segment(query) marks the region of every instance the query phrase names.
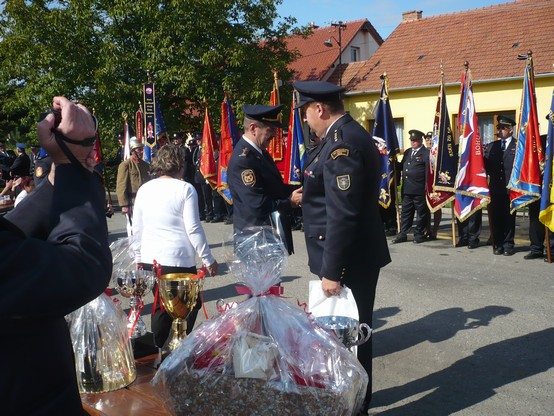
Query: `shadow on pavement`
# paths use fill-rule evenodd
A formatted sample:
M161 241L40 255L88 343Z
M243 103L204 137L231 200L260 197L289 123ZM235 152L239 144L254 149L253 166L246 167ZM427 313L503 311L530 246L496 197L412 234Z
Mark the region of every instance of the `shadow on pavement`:
M373 394L372 407L388 406L418 394L429 393L417 400L377 413L382 416L424 415L429 416L454 414L496 395L495 389L522 379L547 371L554 366L554 328L549 328L544 330L505 340L478 349L470 356L462 359L442 370L400 386L379 391Z
M458 331L477 328L483 326L487 326L493 318L511 313L513 309L501 306L488 306L467 312L458 307L434 312L420 319L391 328L379 330L374 333L374 358L404 350L425 342L438 343L454 337ZM379 316L378 310L374 315Z

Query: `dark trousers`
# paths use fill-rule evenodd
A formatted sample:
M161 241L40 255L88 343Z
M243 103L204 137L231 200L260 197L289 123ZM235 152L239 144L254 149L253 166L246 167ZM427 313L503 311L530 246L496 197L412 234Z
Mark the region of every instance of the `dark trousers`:
M204 195L202 188L202 184L198 183L192 183L196 191L198 199L198 205L199 215L201 220L204 220L206 216L205 210L205 206Z
M506 193L491 195L491 201L489 205L489 210L492 227L493 241L495 247L498 248L511 249L514 247L515 225L515 214L510 214L510 204L509 195Z
M457 221L459 236L459 243L465 243L474 242L479 243L479 238L482 228L482 210L480 209L474 213L468 218L463 222Z
M529 213L529 229L530 251L535 254L543 254L545 246L544 244L546 233L545 225L539 221L540 203L540 199L528 205ZM554 248L554 236L549 232L550 238L550 242L551 252Z
M218 219L223 219L226 215L227 211L225 205L225 201L221 195L215 190L212 190L212 194L213 206L214 217Z
M201 188L203 196L204 205L201 211L205 213L205 218L209 220L209 219L213 219L214 215L214 211L212 193L212 189L210 185L204 182L204 183L199 184Z
M156 306L156 310L152 310L151 319L151 324L155 345L162 349L169 335L173 321L173 318L164 310L162 313L160 301ZM202 305L201 297L199 296L195 305L186 319L187 326L186 329L186 334L189 334L193 329L197 316L198 312ZM196 274L197 270L196 267L186 267L162 266L161 274L178 273L189 273ZM144 264L144 270L152 270L152 264ZM154 293L155 293L157 284L154 288Z
M425 195L416 195L404 194L402 200L401 221L400 236L406 236L412 226L415 212L417 212L417 219L414 233L414 237L417 239L424 237L429 216L429 210L426 204Z
M376 287L380 271L380 269L363 272L365 276L357 276L357 278L344 282L346 286L350 288L357 303L359 315L359 322L368 324L371 327L373 327L372 320L375 297ZM368 374L369 379L366 396L367 402L371 401L372 391L372 344L373 336L366 342L358 347L358 359L361 364Z

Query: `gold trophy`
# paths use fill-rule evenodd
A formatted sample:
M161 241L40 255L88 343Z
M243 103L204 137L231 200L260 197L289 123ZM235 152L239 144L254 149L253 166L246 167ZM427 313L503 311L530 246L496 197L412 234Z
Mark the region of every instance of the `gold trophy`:
M191 273L174 273L161 275L157 276L159 293L164 307L173 319L172 328L172 332L169 337L167 343L170 352L176 349L186 336L186 322L185 320L195 305L203 285L205 271L201 270L196 275Z

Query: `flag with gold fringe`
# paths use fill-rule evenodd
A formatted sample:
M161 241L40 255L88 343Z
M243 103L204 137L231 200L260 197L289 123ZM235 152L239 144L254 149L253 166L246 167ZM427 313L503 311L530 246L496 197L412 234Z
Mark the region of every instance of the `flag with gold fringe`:
M302 121L300 114L300 109L294 109L298 99L296 90L293 95L287 138L287 142L285 152L285 168L283 180L285 184L300 185L301 183L301 176L306 158L306 150L305 146Z
M473 94L471 75L468 63L462 76L458 123L459 139L459 148L458 153L459 157L458 168L455 184L456 195L454 205L454 211L457 218L463 222L475 212L487 206L490 201L490 193L484 160L483 148L478 126L478 121Z
M553 90L551 105L549 113L547 117L548 127L548 133L546 141L544 161L544 171L543 182L540 206L539 219L544 225L554 232L554 188L553 184L554 160L554 92Z
M380 190L378 202L384 208L388 208L392 200L391 193L397 190L391 188L394 178L394 167L397 156L399 153L399 146L388 95L388 78L385 74L381 76L382 82L382 86L379 101L376 108L375 117L375 121L372 136L379 151L381 161L380 165L381 175Z
M526 60L526 65L524 77L523 91L518 128L515 158L511 176L507 187L510 191L510 210L512 214L518 209L528 205L541 197L541 169L544 159L544 154L541 143L536 104L533 61L531 54L517 58Z
M216 138L212 123L210 119L208 110L206 107L201 147L200 172L213 189L217 189L217 169L214 154L217 144Z
M283 178L285 174L285 162L284 158L285 150L283 131L281 128L277 128L275 137L269 142L267 150L275 162ZM270 98L270 105L275 106L280 105L279 88L279 82L278 77L276 72L274 70L274 82L273 87ZM278 116L279 121L283 120L280 113Z
M426 186L426 202L431 212L437 211L455 198L454 188L457 169L457 155L454 148L454 143L443 80L442 75L439 90L433 127L432 145L430 151L430 161L427 173Z

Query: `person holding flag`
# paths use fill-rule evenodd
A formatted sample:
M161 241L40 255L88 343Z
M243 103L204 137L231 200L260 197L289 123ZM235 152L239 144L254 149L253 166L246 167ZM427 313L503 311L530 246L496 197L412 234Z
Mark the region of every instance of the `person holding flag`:
M494 255L501 255L510 256L514 254L515 218L515 213L510 213L510 192L507 187L514 162L516 150L516 141L513 135L513 130L516 123L510 118L499 114L497 121L497 136L499 139L488 144L485 150L485 166L489 180L489 185L491 201L489 205L493 238L494 250Z

